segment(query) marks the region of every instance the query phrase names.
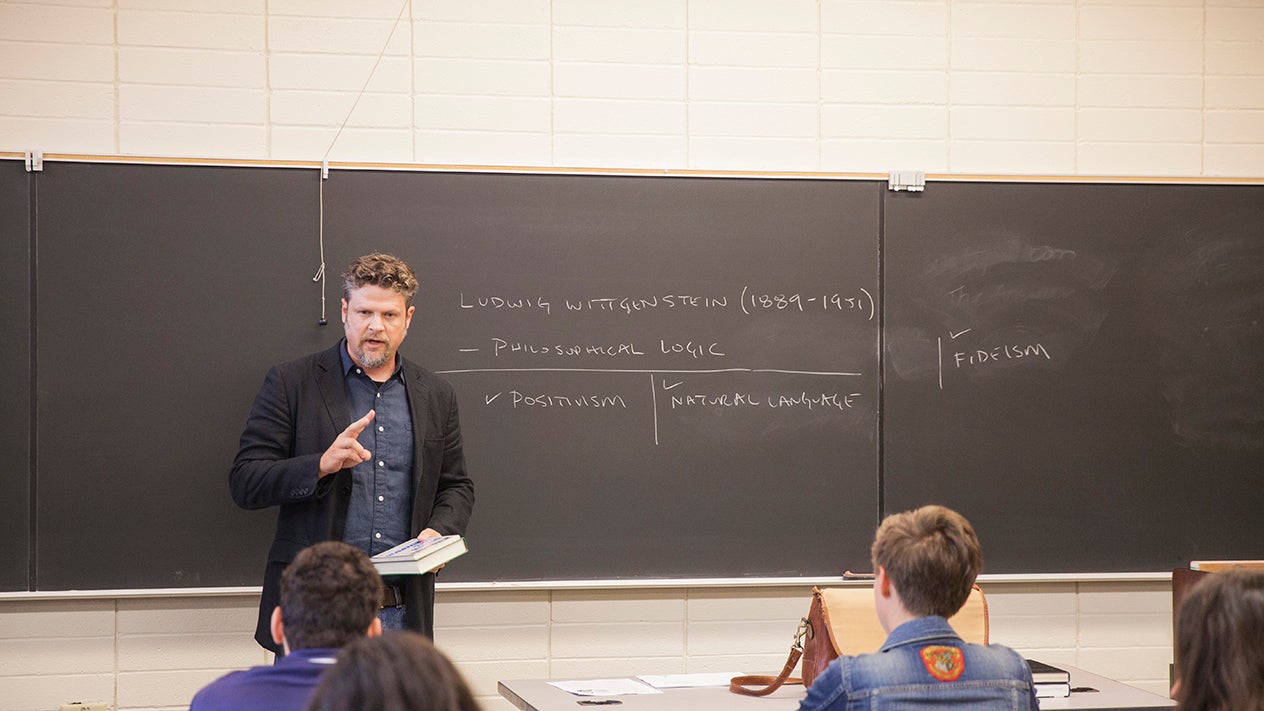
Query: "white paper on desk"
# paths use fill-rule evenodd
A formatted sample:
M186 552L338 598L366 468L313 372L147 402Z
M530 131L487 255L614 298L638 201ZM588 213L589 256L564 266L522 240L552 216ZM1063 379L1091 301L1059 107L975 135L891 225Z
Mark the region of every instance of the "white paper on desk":
M609 696L643 694L662 694L659 690L630 678L617 678L613 679L602 679L567 681L551 681L547 683L560 689L579 696Z
M733 677L742 676L743 672L715 672L713 673L679 674L657 675L637 675L638 679L658 689L690 687L727 687Z

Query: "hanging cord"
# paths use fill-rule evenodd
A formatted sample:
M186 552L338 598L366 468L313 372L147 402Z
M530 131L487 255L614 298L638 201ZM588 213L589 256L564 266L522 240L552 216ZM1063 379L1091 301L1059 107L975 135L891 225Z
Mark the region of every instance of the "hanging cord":
M381 60L395 33L411 0L404 0L396 19L362 87L324 154L322 160L319 190L319 266L311 281L321 283L321 313L318 323L321 327L327 325L326 296L326 268L324 242L324 183L328 178L328 157L359 103L379 65Z

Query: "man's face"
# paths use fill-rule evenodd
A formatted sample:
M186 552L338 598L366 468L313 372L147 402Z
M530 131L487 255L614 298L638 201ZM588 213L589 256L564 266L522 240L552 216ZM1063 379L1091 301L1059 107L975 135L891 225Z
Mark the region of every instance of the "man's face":
M404 296L394 291L373 285L366 285L349 291L349 299L342 299L342 316L349 354L358 365L367 370L371 370L394 365L395 353L405 337L415 308L406 306Z

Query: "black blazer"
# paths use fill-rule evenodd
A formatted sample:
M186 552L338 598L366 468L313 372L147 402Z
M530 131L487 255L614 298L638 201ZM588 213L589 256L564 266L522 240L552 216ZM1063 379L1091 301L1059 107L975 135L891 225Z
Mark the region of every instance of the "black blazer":
M343 539L352 484L350 468L318 480L319 459L336 437L354 421L348 408L339 344L330 349L270 368L251 409L229 477L230 490L237 505L249 509L279 506L276 531L268 556L255 638L264 648L280 651L270 636L270 615L279 602L280 573L303 548L320 541ZM414 437L412 528L415 534L429 527L443 534L465 534L474 501L473 485L466 472L456 399L451 386L436 375L400 357L407 387ZM403 576L407 627L433 637L434 575Z

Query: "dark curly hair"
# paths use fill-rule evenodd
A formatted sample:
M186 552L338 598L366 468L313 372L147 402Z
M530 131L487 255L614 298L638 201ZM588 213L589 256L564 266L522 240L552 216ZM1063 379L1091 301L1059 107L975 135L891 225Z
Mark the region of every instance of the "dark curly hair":
M343 298L349 301L351 291L367 285L372 285L391 290L404 296L406 306L411 306L419 284L414 270L402 260L392 255L380 253L373 253L355 259L343 274Z
M352 640L364 636L379 610L383 596L383 581L364 552L339 541L325 541L302 550L285 570L281 578L280 605L285 639L291 651L312 648L339 648Z

